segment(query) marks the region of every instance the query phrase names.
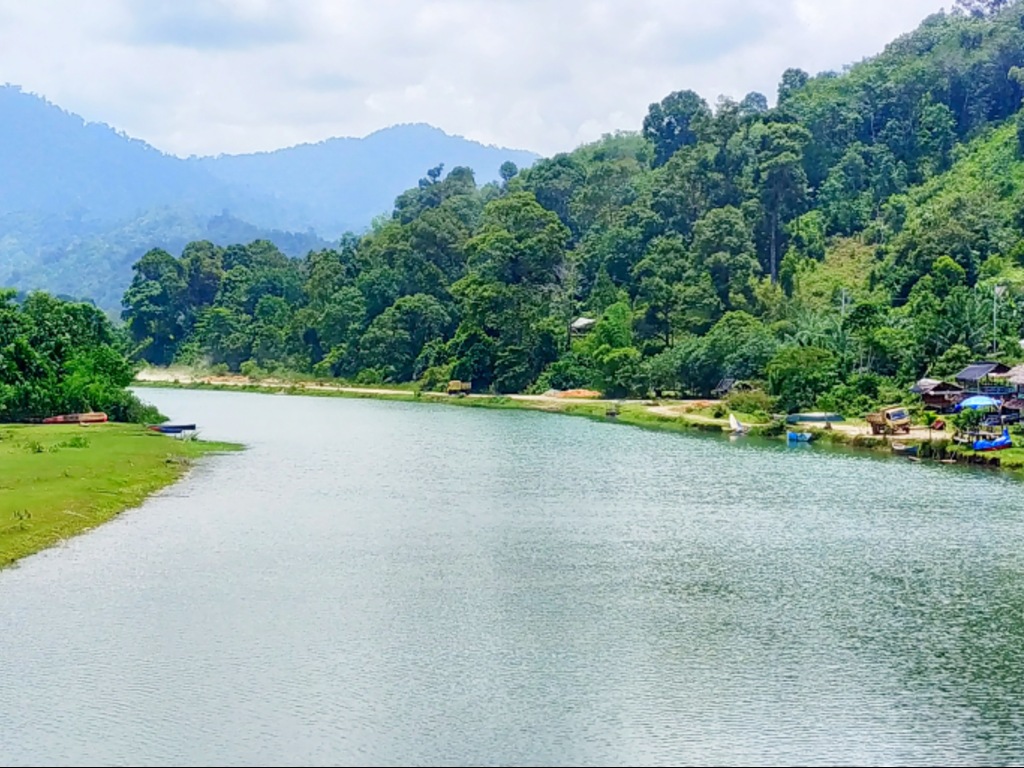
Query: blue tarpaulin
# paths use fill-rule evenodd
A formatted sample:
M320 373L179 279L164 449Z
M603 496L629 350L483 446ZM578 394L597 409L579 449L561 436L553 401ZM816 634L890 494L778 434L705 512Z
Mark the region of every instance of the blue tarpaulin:
M956 407L958 411L967 408L976 410L984 408L997 407L1001 404L999 400L983 395L978 395L969 397L959 403Z

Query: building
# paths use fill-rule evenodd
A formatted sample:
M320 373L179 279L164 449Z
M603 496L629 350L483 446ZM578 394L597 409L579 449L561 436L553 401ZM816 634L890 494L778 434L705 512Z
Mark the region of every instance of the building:
M972 394L983 394L995 397L1000 397L1014 393L1016 388L1005 383L1011 368L1001 363L990 361L982 361L971 364L958 373L954 377L957 383L962 386L965 392Z
M924 404L927 408L940 413L952 412L957 404L967 396L962 386L933 379L923 378L910 388L911 393L920 395Z

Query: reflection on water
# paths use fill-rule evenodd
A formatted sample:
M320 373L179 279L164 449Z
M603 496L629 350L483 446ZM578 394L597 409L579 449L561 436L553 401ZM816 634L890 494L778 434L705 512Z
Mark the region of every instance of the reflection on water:
M199 422L204 437L246 442L250 450L205 461L182 483L99 529L0 574L0 763L8 765L166 764L703 765L1002 765L1024 761L1024 608L1022 485L995 475L776 443L661 434L551 415L366 401L146 389L141 393L173 418Z

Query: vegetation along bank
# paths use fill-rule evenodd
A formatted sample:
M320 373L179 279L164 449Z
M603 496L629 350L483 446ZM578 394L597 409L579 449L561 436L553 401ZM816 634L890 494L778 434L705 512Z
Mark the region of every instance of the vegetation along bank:
M141 502L146 496L178 479L198 456L234 447L195 440L178 440L146 430L141 424L165 421L162 416L127 389L135 374L135 365L128 359L130 342L123 328L116 327L104 314L89 304L63 301L43 293L33 293L18 305L13 291L0 291L0 568L94 526ZM122 423L42 424L44 419L84 413Z

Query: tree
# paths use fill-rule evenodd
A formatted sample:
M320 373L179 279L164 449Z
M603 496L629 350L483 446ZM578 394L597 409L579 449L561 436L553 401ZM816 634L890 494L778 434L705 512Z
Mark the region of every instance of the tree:
M750 299L751 291L751 282L760 272L750 228L740 211L732 206L712 210L695 224L692 248L695 268L704 270L710 275L717 295L724 306L730 308L743 304Z
M783 105L799 90L806 86L810 78L808 73L798 68L788 68L783 72L778 89L778 101L779 105Z
M515 192L503 198L492 201L485 209L480 233L466 245L473 267L504 283L511 284L529 283L538 286L556 284L558 279L557 267L564 259L564 246L569 236L568 231L553 213L541 207L534 196L527 192Z
M739 111L741 115L746 118L754 117L762 114L768 111L769 107L767 96L759 92L749 92L742 100L739 105Z
M814 406L818 397L828 391L838 380L838 361L831 351L815 347L796 347L788 346L779 350L766 367L771 394L779 398L779 404L787 413Z
M807 194L807 177L802 164L803 150L811 137L808 131L801 126L789 123L768 123L763 126L756 136L758 143L758 177L761 200L767 218L770 248L769 259L769 273L773 283L777 281L778 243L784 218L798 214Z
M167 365L174 359L174 355L186 332L187 300L188 287L181 264L173 256L161 249L153 249L146 253L133 267L135 273L131 284L125 294L122 316L134 341L141 346L144 359L159 365Z
M643 122L642 134L655 146L654 166L663 165L679 149L696 143L703 123L711 118L711 111L706 101L692 90L672 92L659 103L652 103Z
M499 174L503 182L506 186L519 172L517 165L511 161L504 161L499 169Z

